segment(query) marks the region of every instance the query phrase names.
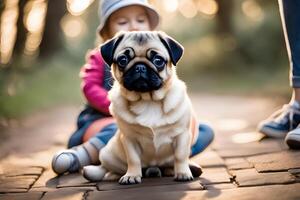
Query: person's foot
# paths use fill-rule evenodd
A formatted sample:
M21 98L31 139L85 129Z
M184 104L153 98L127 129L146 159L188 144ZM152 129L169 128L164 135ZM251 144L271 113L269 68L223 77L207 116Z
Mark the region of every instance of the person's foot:
M279 138L284 138L289 131L293 130L299 125L300 121L300 106L298 102L294 101L294 102L283 106L282 109L278 110L267 119L261 122L258 126L258 131L270 137Z
M59 175L67 172L71 173L78 172L80 169L81 168L80 163L75 150L69 149L71 150L63 150L58 152L53 156L52 161L52 167L53 171Z
M71 149L63 150L58 152L53 156L52 163L52 167L53 171L60 175L60 174L77 172L85 166L92 164L91 156L88 151L87 149L88 147L87 143L82 144L84 145L79 145ZM95 156L98 157L98 154Z
M199 127L199 132L198 137L196 143L192 146L191 150L191 154L190 157L194 156L194 155L198 154L206 149L212 142L214 138L214 133L213 129L209 126L205 124L200 124Z
M300 149L300 127L298 126L299 127L293 130L288 133L285 139L285 141L290 148L293 149Z

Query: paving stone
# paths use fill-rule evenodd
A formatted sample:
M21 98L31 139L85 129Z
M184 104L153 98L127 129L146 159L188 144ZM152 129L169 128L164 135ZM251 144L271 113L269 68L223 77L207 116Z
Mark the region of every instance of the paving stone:
M252 163L253 163L255 168L260 172L284 171L285 171L289 170L287 169L300 168L300 152L298 151L294 151L288 150L290 151L284 151L276 153L269 154L257 156L249 157L247 160Z
M291 185L275 185L256 187L251 187L230 189L222 190L216 189L212 190L188 191L164 190L158 187L150 188L151 187L143 188L135 188L123 190L105 191L97 191L89 192L85 199L90 200L107 200L119 198L123 200L141 199L146 200L194 200L198 199L205 200L251 200L255 199L256 200L296 200L300 199L300 184L293 184Z
M237 188L237 186L231 183L220 183L222 184L217 184L205 185L204 189L207 190L219 190L232 189Z
M254 200L252 199L259 200L300 200L300 194L299 192L300 188L300 184L290 184L288 185L274 185L255 187L246 187L233 189L223 190L209 190L202 192L188 191L182 199L187 200L198 199L209 200L213 199L214 200Z
M252 168L254 167L253 164L249 163L245 158L227 158L226 160L225 158L225 163L228 169L232 170L245 169Z
M56 187L58 183L58 177L56 182L55 179L58 176L50 169L46 169L34 184L32 187L32 188L45 187L56 188Z
M299 200L300 198L300 194L299 192L300 188L300 184L292 184L290 185L274 185L266 186L254 187L250 187L234 189L225 190L221 191L219 195L215 196L215 194L205 194L205 198L203 199L212 199L209 197L215 197L214 200L254 200L252 199L259 200ZM193 193L191 192L187 193L187 197L193 197L188 193ZM200 199L201 196L196 199ZM186 198L189 199L193 199L191 198Z
M176 191L180 193L184 196L183 194L187 191L201 191L203 190L203 186L199 183L199 179L191 182L175 182L174 184L164 185L156 185L146 184L142 187L140 186L144 183L129 186L125 186L122 188L111 190L107 190L95 191L89 192L86 198L87 199L114 199L118 198L125 199L161 199L175 199L173 198L169 198L168 194L171 192ZM155 178L158 180L154 182L160 183L159 182L161 181L157 181L162 178ZM154 181L154 179L150 180L149 178L149 181Z
M36 188L32 188L28 191L33 192L45 192L56 191L57 189L58 188L44 187L34 187Z
M12 165L8 166L2 166L3 168L3 174L8 177L18 176L31 175L35 175L39 176L41 175L43 171L43 167L33 166L17 166Z
M50 169L46 169L43 173L34 184L30 189L30 193L31 191L42 192L46 192L53 191L57 190L57 187L59 180L58 176Z
M191 160L197 163L202 167L206 168L213 167L221 167L225 166L224 160L214 151L204 151L204 152L193 157L192 158Z
M4 192L11 191L9 192L15 191L19 192L24 190L27 191L30 187L36 180L39 177L30 175L31 176L20 176L6 177L2 177L0 180L0 192Z
M245 169L241 170L233 170L229 172L235 177L235 181L236 181L239 187L252 186L268 185L275 184L282 184L293 183L297 180L292 175L287 172L281 172L271 173L273 172L267 173L259 173L254 169Z
M190 182L185 183L181 182L178 182L174 181L173 177L165 177L161 178L146 178L142 179L142 183L141 184L129 185L121 185L116 181L112 181L108 182L108 181L99 182L97 185L98 190L103 191L113 190L126 189L132 188L157 187L169 188L178 189L193 190L191 189L201 190L204 188L203 187L200 183L198 178Z
M53 156L57 151L62 149L55 146L49 148L48 149L42 148L42 150L37 151L37 149L34 153L28 154L23 153L21 154L9 154L2 162L1 160L1 164L5 165L14 166L16 165L17 166L21 163L25 166L39 166L44 168L48 168L51 164L51 160ZM43 134L45 134L44 131Z
M12 188L4 187L0 186L0 193L24 193L28 191L28 189L23 189L25 188L21 189L23 188Z
M83 177L82 174L78 173L75 173L71 174L65 175L58 177L58 183L57 187L59 188L66 187L76 187L91 186L95 186L96 184L97 183L90 182Z
M272 141L269 140L265 142L256 142L244 144L240 144L232 145L228 148L224 147L225 148L216 150L219 155L223 158L245 157L270 153L282 151L284 149L281 144L277 141L276 140Z
M104 191L97 191L89 192L86 198L88 200L100 200L98 199L105 200L117 199L119 198L123 200L133 200L137 199L150 200L167 200L171 199L176 200L182 199L185 195L186 191L182 190L178 191L176 189L174 194L174 190L167 190L166 192L165 188L161 187L146 187L144 188L133 188L120 190Z
M289 170L287 171L296 177L299 178L300 178L300 169L291 169Z
M0 194L0 199L3 200L40 200L42 196L43 193L41 192L31 192L29 193L13 194Z
M200 182L204 185L214 184L221 183L230 183L231 176L228 173L226 169L227 168L222 167L220 168L203 168L203 173L200 178Z
M42 199L43 200L54 200L52 199L59 200L82 200L84 196L84 194L89 190L84 190L81 188L65 188L61 189L58 189L54 191L52 191L46 192Z
M261 133L254 132L250 130L248 132L240 133L229 132L220 134L216 137L214 142L211 146L213 150L232 149L236 149L238 147L242 147L259 146L259 144L265 144L263 145L268 146L272 147L275 144L283 149L288 149L288 147L282 139L277 139L265 137L260 137L263 136Z
M48 188L57 188L57 186L59 182L59 177L57 176L49 179L45 182L45 186ZM38 188L37 186L36 188Z

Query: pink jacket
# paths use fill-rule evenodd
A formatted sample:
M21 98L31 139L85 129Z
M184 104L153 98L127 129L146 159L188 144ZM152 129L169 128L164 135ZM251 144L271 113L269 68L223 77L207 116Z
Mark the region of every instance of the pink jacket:
M110 101L108 98L108 92L104 87L104 81L108 81L109 80L104 80L105 68L105 63L103 59L99 50L95 49L93 50L87 54L87 62L82 68L80 72L80 76L82 80L81 87L84 95L90 106L91 106L100 112L109 115L109 109Z

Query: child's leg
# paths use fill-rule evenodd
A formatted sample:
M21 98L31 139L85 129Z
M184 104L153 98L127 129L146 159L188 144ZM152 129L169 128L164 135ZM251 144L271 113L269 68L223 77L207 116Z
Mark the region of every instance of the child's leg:
M205 124L199 124L198 129L198 133L196 136L196 138L194 138L192 147L191 148L191 153L190 157L192 157L202 152L203 151L210 145L214 138L214 133L213 129L209 126Z
M83 138L84 143L80 145L74 147L70 149L61 151L54 155L52 162L52 167L54 171L58 174L62 174L66 172L77 172L84 166L92 164L99 164L99 152L107 143L110 139L115 133L117 129L116 123L106 124L110 120L104 119L101 120L97 120L92 126L94 131L96 126L101 130L96 133L91 133L89 128L86 132L89 136L84 135ZM101 128L100 124L105 125L105 126Z
M67 149L68 147L68 149L79 145L83 143L84 143L83 138L86 133L90 128L93 124L98 124L98 122L104 120L102 119L106 119L104 115L100 113L89 105L86 105L85 107L80 113L77 119L77 130L73 133L69 139ZM95 132L95 133L100 131L98 130L101 130L101 128L98 128Z
M300 27L299 25L300 15L299 11L300 7L300 2L296 0L279 0L280 9L280 13L282 18L282 22L286 43L289 58L290 62L290 71L291 85L293 88L293 99L299 103L300 103L300 33ZM293 149L300 149L300 126L299 122L297 128L287 133L285 140L288 146Z
M214 138L214 133L213 129L209 126L205 124L199 124L198 129L193 130L195 131L193 142L193 144L191 148L191 153L190 157L192 157L202 152L203 151L210 145ZM202 170L200 166L198 164L191 161L190 160L189 165L190 169L193 175L193 177L198 177L202 174Z
M300 132L300 65L300 28L299 23L300 19L300 15L299 11L300 7L300 1L294 0L279 0L279 4L282 24L283 29L285 38L289 61L290 61L290 85L293 89L293 94L289 104L283 106L283 108L277 111L273 114L267 119L258 124L258 131L270 137L278 138L282 138L286 137L287 144L291 147L289 144L290 139L293 140L293 145L298 143L298 147L300 148L300 133L297 137L294 133ZM291 137L289 136L294 135Z

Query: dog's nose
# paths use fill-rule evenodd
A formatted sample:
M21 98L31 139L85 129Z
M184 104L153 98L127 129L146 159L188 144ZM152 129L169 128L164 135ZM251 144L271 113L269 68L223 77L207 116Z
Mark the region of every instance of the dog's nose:
M135 71L138 73L146 73L147 70L145 65L141 64L137 64L135 67Z

